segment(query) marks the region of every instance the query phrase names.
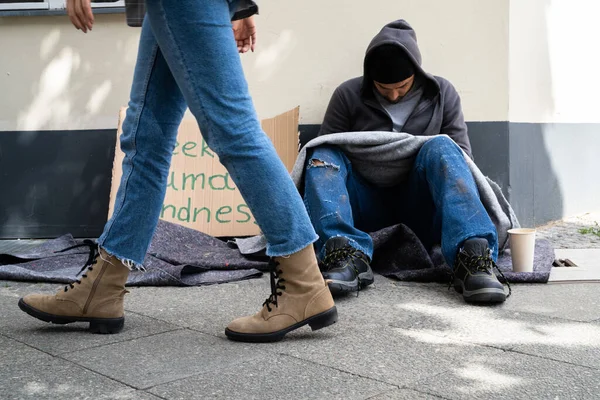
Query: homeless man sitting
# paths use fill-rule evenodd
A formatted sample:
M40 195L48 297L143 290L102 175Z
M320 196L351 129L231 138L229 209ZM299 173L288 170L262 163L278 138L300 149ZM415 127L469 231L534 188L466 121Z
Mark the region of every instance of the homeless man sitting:
M491 303L503 302L506 298L504 288L493 272L498 253L498 241L496 229L482 203L472 174L465 159L465 154L472 159L470 143L458 93L451 83L445 79L426 73L422 68L415 32L407 22L400 20L386 25L369 45L364 61L364 75L345 82L336 89L329 104L319 135L347 132L390 131L433 137L424 143L418 152L406 181L396 182L390 186L374 185L356 172L349 157L338 147L325 145L315 148L306 160L304 200L319 239L315 246L323 274L334 294L356 291L372 283L374 279L370 265L373 255L373 242L368 233L398 223L403 223L413 231L427 249L439 243L446 262L453 270L455 288L468 302Z

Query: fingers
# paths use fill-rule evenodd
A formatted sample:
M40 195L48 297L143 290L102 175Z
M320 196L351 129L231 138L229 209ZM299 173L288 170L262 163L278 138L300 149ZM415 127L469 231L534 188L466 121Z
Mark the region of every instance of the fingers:
M236 40L237 48L239 53L245 53L252 48L252 38L243 30L236 32Z
M239 53L245 53L250 50L254 52L256 44L256 27L253 19L254 18L250 17L243 20L234 21L232 25L237 47Z
M77 17L76 13L75 12L75 5L74 3L78 0L67 0L67 13L72 24L78 29L82 29L82 25L83 26Z
M256 45L257 41L257 31L254 16L252 16L246 19L246 28L247 28L250 40L250 48L253 53L255 50Z
M87 34L87 30L92 30L93 20L93 15L91 9L91 0L76 0L76 5L75 10L78 18L83 25L82 31Z
M243 53L244 41L242 40L236 40L237 48L239 53Z
M250 39L248 38L249 39L239 40L237 42L238 52L242 54L247 52L251 47L250 43Z
M94 23L94 16L92 10L91 1L89 0L81 0L83 4L83 11L86 16L89 30L91 31Z
M251 51L254 52L255 50L256 45L257 41L257 35L256 30L254 30L250 37L251 41Z
M90 0L67 0L67 13L72 23L77 29L81 30L86 34L88 30L92 30L92 28L94 21Z
M252 46L251 37L249 36L245 38L243 42L242 53L246 53Z

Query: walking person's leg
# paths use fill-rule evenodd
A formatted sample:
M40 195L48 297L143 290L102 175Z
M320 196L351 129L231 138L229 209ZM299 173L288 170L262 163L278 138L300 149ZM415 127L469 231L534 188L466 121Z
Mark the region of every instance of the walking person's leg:
M124 321L123 299L125 292L125 284L131 267L141 267L158 220L165 193L167 177L179 125L187 106L155 39L149 23L145 23L141 32L138 54L127 113L120 142L125 156L123 163L123 173L112 216L99 240L100 250L93 248L88 267L78 281L66 287L53 296L31 294L20 300L19 305L25 312L44 321L64 324L77 321L88 321L93 332L116 333L122 329Z
M250 96L230 24L231 4L225 0L183 0L176 2L157 0L147 0L147 15L162 52L192 112L196 118L207 143L217 154L239 189L268 241L267 254L274 257L273 274L280 277L279 283L274 282L272 293L259 314L235 320L227 329L227 334L231 339L262 341L278 340L288 331L308 323L315 329L334 323L338 316L330 293L319 271L312 244L317 238L300 196L283 164L277 155L271 142L262 131Z

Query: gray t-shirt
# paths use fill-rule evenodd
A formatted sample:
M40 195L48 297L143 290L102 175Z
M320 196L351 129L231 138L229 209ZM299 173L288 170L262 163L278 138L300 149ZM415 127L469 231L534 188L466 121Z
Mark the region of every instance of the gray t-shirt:
M373 88L374 93L380 104L392 119L394 132L401 132L406 122L415 109L422 97L423 93L423 86L420 79L416 76L413 86L409 92L397 103L392 103L382 96L376 88Z

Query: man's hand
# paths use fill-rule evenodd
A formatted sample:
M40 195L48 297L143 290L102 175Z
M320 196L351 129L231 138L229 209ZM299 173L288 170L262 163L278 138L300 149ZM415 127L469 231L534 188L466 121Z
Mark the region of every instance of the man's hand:
M72 23L76 28L82 30L85 34L89 29L91 32L94 21L94 17L92 11L91 4L91 0L67 0L67 13Z
M233 30L235 39L237 43L238 51L241 53L245 53L249 50L254 52L257 39L256 31L256 27L253 16L240 20L234 21L232 25Z

